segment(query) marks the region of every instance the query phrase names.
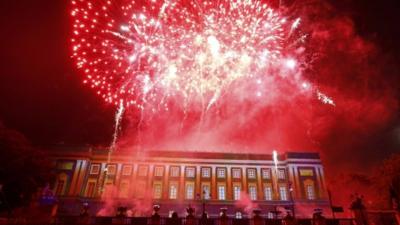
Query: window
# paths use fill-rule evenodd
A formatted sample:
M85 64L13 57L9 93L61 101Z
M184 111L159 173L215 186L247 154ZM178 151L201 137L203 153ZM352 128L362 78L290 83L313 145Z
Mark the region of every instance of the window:
M109 177L107 176L103 179L105 179L104 182L105 185L108 185L113 186L114 184L114 178L113 177Z
M185 190L186 189L185 191L186 195L186 197L185 195L186 199L194 199L194 183L186 183L185 187L186 186Z
M270 169L262 169L262 175L263 179L271 179L271 173Z
M255 200L257 200L257 191L256 186L252 185L250 186L249 187L249 195L250 199L254 201Z
M54 191L56 195L64 195L66 190L65 191L68 178L68 175L65 173L60 173L57 177L57 183Z
M218 185L218 200L223 200L227 199L225 197L225 185Z
M314 176L313 170L311 169L300 169L300 176Z
M210 199L211 195L210 197L210 184L206 183L208 184L202 184L202 191L203 199L207 199L206 200Z
M253 179L257 178L256 177L256 169L250 168L252 169L247 169L248 177L248 178Z
M144 177L147 176L148 171L148 167L143 165L144 166L139 166L138 172L138 176Z
M264 189L264 194L265 200L272 200L272 190L271 186L265 186Z
M116 165L107 165L107 175L115 175L116 173Z
M164 172L164 167L160 166L156 166L154 169L154 176L157 177L162 177Z
M177 199L178 187L179 186L175 183L171 183L169 189L169 199Z
M162 187L161 183L154 183L153 186L153 195L154 199L161 199L162 195Z
M307 185L306 186L307 199L309 200L313 200L315 199L315 195L314 186L310 184L309 184Z
M195 168L193 167L186 167L186 171L185 171L187 179L188 178L194 178L195 176Z
M233 198L235 200L240 200L241 190L241 186L239 185L234 185L233 190L233 195L234 193Z
M58 162L57 165L57 169L64 170L71 170L73 169L74 163L72 162Z
M279 188L280 198L281 200L285 201L289 200L287 198L287 191L285 186L280 186Z
M226 169L224 168L217 168L217 178L225 178L226 176Z
M281 180L286 179L285 176L286 178L285 171L284 169L279 169L278 172L277 177L278 175L278 179L283 179Z
M129 181L125 180L126 181L122 181L120 184L119 195L120 198L126 198L128 197L129 189Z
M63 194L64 190L65 180L58 180L56 190L56 195L63 195L64 193Z
M179 177L179 172L180 168L177 166L172 166L170 169L170 177Z
M92 182L89 181L87 185L86 193L86 197L94 197L95 189L96 182L92 181Z
M124 165L122 171L122 175L125 176L130 176L132 172L132 165Z
M136 187L136 193L135 191L136 197L141 198L143 198L144 197L147 186L145 181L141 180L142 181L138 181Z
M92 164L90 170L90 174L92 175L99 174L100 169L100 165L98 164Z
M240 179L241 177L241 169L237 168L233 168L235 169L232 169L232 177L236 179Z
M105 181L105 186L104 184L105 188L106 190L108 187L108 190L112 190L111 189L114 184L114 180L110 179Z
M211 176L211 168L201 168L202 179L203 178L210 178Z
M235 214L235 218L238 219L242 219L242 213L239 211L238 210Z

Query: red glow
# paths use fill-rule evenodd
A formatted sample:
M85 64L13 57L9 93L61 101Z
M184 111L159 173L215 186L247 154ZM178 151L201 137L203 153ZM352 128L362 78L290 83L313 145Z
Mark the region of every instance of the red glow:
M368 133L376 131L393 118L393 114L397 109L393 85L380 78L385 64L373 44L363 39L355 32L353 22L348 18L339 16L328 7L298 2L286 10L271 8L263 2L252 0L252 5L222 12L212 1L202 1L205 5L194 7L191 1L151 1L137 3L122 1L102 6L103 2L75 0L72 13L74 34L72 38L73 58L81 69L88 86L92 86L106 101L119 104L121 100L130 107L124 112L128 122L119 144L123 146L140 146L144 148L222 151L256 151L316 149L331 156L340 155L352 150L353 145L362 145L358 139ZM249 37L254 26L239 26L231 22L239 19L249 22L261 19L264 29L256 29L255 38L239 45L242 36ZM205 8L208 13L215 15L211 24L198 8ZM261 44L262 37L275 37L276 41L268 45ZM214 63L233 55L235 60L218 64ZM243 13L251 9L261 9L256 13ZM379 62L381 66L371 65L371 59ZM228 1L220 1L223 7L228 8ZM227 32L234 28L238 30L237 35ZM205 65L202 75L199 65ZM277 31L265 27L278 27ZM269 62L263 65L265 58ZM246 1L229 1L241 3ZM167 4L177 2L172 6Z

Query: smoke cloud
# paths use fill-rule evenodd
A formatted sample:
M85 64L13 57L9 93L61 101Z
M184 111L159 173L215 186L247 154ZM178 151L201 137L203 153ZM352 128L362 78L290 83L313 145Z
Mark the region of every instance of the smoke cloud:
M347 162L349 151L354 158L362 157L370 148L362 149L370 144L366 141L369 136L377 134L397 120L398 104L398 83L386 79L382 76L388 72L389 60L376 44L360 36L351 17L338 13L334 7L325 1L308 0L310 1L296 1L287 8L288 14L301 18L301 25L308 37L305 51L310 59L304 74L313 84L313 86L334 100L335 106L324 104L313 94L291 93L291 87L279 82L280 91L266 89L262 97L256 100L247 101L247 89L233 91L243 93L244 99L235 99L227 97L216 107L201 115L195 111L182 112L172 107L170 111L161 114L141 115L137 110L128 110L125 115L124 131L118 145L123 148L137 147L143 151L150 149L239 152L271 153L272 149L277 149L282 152L289 151L319 150L328 167L333 162L356 168L364 167L364 162L360 160L350 166ZM376 155L378 151L369 151L368 155ZM283 91L288 94L274 95Z
M398 93L400 83L397 66L392 63L391 57L385 54L379 45L358 34L356 26L351 16L341 13L332 5L325 1L310 0L308 1L295 1L287 7L288 14L301 18L301 25L307 35L306 55L310 58L303 75L312 82L313 87L321 91L334 100L335 106L324 104L314 95L302 93L292 93L289 86L273 87L283 89L287 95L275 95L278 91L266 88L261 98L255 101L227 98L215 108L202 115L195 112L183 112L173 109L160 115L152 115L149 120L141 120L141 115L136 111L127 111L124 131L119 141L119 146L124 149L134 146L140 151L153 150L168 150L264 153L271 154L273 149L283 152L290 151L320 151L332 189L345 190L345 185L336 179L347 180L338 174L359 171L367 171L377 162L387 156L380 151L382 141L386 143L387 153L399 148L398 141L394 146L388 138L392 129L399 125L398 113L399 109ZM338 202L348 202L351 194L346 192L346 200L338 198ZM252 204L238 202L244 207ZM246 90L233 90L239 93Z
M119 201L117 200L120 196L121 193L117 186L111 185L107 185L104 190L101 196L102 206L98 212L96 212L96 216L115 216L117 212L118 207L127 207L127 216L150 216L152 211L153 205L153 199L151 190L143 190L143 196L140 198L132 198L127 201Z
M258 204L252 201L246 192L241 192L240 195L240 199L235 201L235 207L243 210L247 215L251 215L253 214L253 210L258 208Z

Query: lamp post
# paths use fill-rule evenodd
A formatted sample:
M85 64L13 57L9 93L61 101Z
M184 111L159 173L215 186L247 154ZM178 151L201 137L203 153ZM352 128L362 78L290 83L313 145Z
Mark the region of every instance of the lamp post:
M102 185L99 186L99 190L98 190L101 197L104 192L107 178L108 174L108 163L103 172L103 177L101 182L98 182Z
M200 218L204 219L207 219L208 217L207 213L206 212L206 196L207 192L204 190L203 190L202 194L202 198L198 192L197 196L200 201L201 198L202 202L202 217Z
M290 199L292 207L292 212L294 219L295 217L295 205L293 197L293 191L292 182L289 181L288 186L289 184L289 191Z
M332 197L330 189L327 190L328 194L329 202L332 214L332 218L335 219L336 219L335 212L333 208L332 199Z
M204 189L203 192L202 205L203 211L203 215L206 215L206 212L205 203L206 205L205 200L206 200L205 195L206 193Z

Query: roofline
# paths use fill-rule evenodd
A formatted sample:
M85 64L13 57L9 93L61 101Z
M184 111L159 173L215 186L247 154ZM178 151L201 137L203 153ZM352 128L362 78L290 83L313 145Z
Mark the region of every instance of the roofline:
M273 160L272 154L263 154L257 153L253 154L249 153L221 152L195 151L157 150L153 150L135 151L135 152L124 150L117 150L119 149L113 151L113 158L118 157L129 156L135 158L184 158L207 159L215 159L238 160ZM51 156L55 157L66 156L70 157L85 158L91 158L95 156L108 155L109 150L105 148L96 148L86 147L72 148L65 147L61 148L56 148L47 150ZM296 159L314 159L319 160L320 158L319 153L314 151L300 152L289 151L277 155L279 160Z

